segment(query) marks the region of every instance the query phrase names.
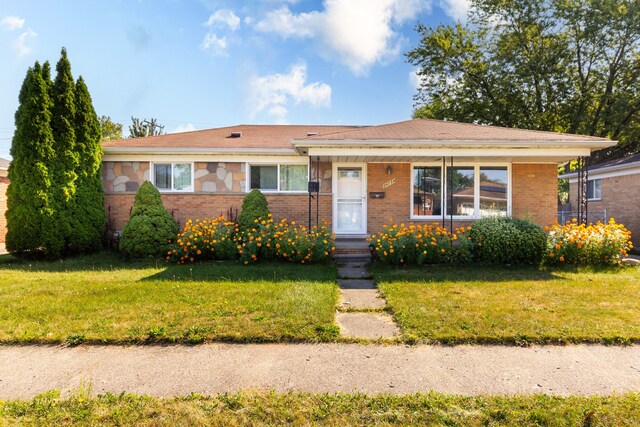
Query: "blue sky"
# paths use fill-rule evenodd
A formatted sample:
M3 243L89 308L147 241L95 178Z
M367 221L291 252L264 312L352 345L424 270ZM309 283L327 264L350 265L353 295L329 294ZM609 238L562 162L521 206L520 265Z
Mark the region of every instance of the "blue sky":
M242 123L377 124L403 120L410 117L416 85L412 67L406 63L403 54L416 45L418 40L414 27L418 21L433 26L464 18L468 0L252 0L243 2L204 0L3 0L0 9L0 59L2 74L0 81L0 157L8 157L13 132L18 93L27 68L35 62L48 60L55 66L62 46L67 48L74 76L82 75L88 84L97 114L110 116L127 127L132 117L158 118L168 132L232 125Z

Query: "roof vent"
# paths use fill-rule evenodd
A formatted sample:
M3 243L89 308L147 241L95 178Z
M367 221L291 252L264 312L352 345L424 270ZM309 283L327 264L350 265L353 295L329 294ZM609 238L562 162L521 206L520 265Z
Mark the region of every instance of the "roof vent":
M307 137L317 136L319 134L316 132L307 132Z
M235 132L231 132L230 137L233 138L238 138L242 137L242 132L238 131L233 131Z

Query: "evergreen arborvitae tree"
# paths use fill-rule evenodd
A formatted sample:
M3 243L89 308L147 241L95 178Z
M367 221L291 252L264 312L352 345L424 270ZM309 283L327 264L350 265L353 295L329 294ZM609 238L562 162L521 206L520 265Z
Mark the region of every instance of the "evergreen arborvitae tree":
M76 170L78 175L75 194L71 201L68 215L71 225L71 232L68 242L70 252L92 252L100 249L106 218L104 208L104 198L101 177L102 150L101 139L101 130L98 117L93 107L91 97L83 78L80 76L75 86L75 133L76 141L75 145L77 156L81 160Z
M128 257L140 258L147 257L156 257L165 255L171 247L171 241L175 239L179 229L176 222L164 207L159 191L149 181L145 181L139 188L135 196L134 203L129 222L124 226L119 246L120 250Z
M52 177L48 169L55 156L53 148L53 135L51 127L51 109L50 86L48 80L48 62L43 69L37 61L33 67L28 70L19 95L19 106L15 115L16 130L12 142L11 152L12 160L7 173L10 181L7 193L7 227L6 248L16 256L34 256L40 253L48 254L50 241L48 229L53 223L51 204Z
M56 66L56 77L53 83L52 92L53 101L52 118L52 127L54 139L54 148L56 155L56 160L51 167L51 171L54 181L54 214L56 218L56 226L59 230L58 234L63 237L50 245L51 256L60 256L64 253L73 232L69 209L76 191L76 183L78 176L76 172L79 162L76 146L75 124L76 114L75 83L71 71L71 67L67 58L66 49L62 48L61 57Z
M247 229L253 227L256 219L268 219L269 212L268 203L265 197L259 189L253 189L244 197L243 201L241 211L238 217L238 223L242 229Z

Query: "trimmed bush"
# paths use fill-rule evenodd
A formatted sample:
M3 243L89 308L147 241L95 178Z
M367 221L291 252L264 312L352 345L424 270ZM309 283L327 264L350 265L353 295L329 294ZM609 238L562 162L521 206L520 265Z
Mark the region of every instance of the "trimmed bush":
M435 223L422 225L410 224L406 226L402 223L400 224L383 225L384 231L372 236L370 245L382 262L387 264L398 265L413 264L417 265L432 264L456 263L470 260L470 245L467 234L470 228L456 228L453 233Z
M507 217L492 217L479 220L474 223L469 234L473 247L473 258L481 263L496 264L529 264L538 265L542 261L546 245L546 235L543 229L537 225L527 220Z
M549 232L545 254L544 263L550 265L572 264L595 265L610 265L617 264L633 247L630 240L631 234L622 224L617 224L613 218L607 224L600 222L587 225L577 223L576 219L563 225L558 224L547 228Z
M127 256L136 258L160 256L167 253L171 248L171 242L175 239L179 229L178 225L164 207L159 191L150 182L145 181L138 190L135 196L134 206L129 221L124 227L119 245L120 250Z
M267 219L270 214L267 201L263 194L257 189L253 189L244 197L242 205L241 212L238 217L238 223L241 229L248 229L252 227L257 223L259 219Z

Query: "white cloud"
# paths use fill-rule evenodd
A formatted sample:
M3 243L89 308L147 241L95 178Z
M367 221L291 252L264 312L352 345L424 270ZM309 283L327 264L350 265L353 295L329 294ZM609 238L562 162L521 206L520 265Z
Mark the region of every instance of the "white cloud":
M307 67L305 63L292 65L289 73L285 74L280 73L252 78L249 83L250 96L248 100L252 117L260 112L265 111L272 117L276 123L286 123L286 116L288 112L288 103L293 102L295 106L304 103L314 107L329 107L331 103L331 87L323 82L306 83L307 77Z
M220 9L211 15L205 25L209 27L227 27L233 31L235 31L239 28L240 22L240 18L232 11L228 9Z
M220 37L213 33L207 33L204 38L201 46L203 50L205 50L216 56L226 56L227 54L226 50L227 44L226 36Z
M25 19L17 16L6 16L0 21L0 25L4 28L12 31L17 29L21 29L24 25L25 23Z
M416 17L419 13L430 9L430 0L324 0L324 10L293 14L287 5L271 11L254 27L259 31L277 34L285 38L313 38L318 40L325 55L332 57L343 63L356 75L365 75L373 64L383 62L399 54L401 36L393 29L393 24L401 24Z
M14 41L12 45L12 49L14 50L15 54L18 58L22 58L28 55L33 51L33 47L29 46L30 41L36 38L37 34L30 29L28 29L20 34Z
M440 0L440 6L444 11L447 15L457 20L466 21L467 17L467 13L470 7L470 0Z
M179 125L172 131L168 133L178 133L189 132L197 130L197 129L194 124L190 123L185 124L187 125Z
M419 89L421 85L422 79L422 77L417 74L419 70L413 70L415 71L410 71L409 74L408 80L410 85L416 89Z

